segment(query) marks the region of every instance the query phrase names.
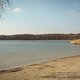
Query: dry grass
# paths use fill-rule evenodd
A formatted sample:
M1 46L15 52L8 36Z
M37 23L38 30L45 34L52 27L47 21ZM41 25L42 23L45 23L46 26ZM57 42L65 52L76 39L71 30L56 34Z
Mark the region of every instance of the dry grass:
M78 40L72 40L71 43L76 44L80 44L80 39L76 39Z

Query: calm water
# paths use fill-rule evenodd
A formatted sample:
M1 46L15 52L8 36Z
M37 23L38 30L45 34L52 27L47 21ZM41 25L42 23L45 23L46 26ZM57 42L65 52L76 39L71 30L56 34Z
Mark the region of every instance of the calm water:
M25 40L20 41L16 40L18 41L3 40L5 41L0 41L0 70L2 69L6 69L15 67L16 66L20 66L22 65L34 63L43 61L45 60L54 59L58 57L67 56L76 54L80 54L80 45L74 45L69 43L69 41L65 41L61 40L60 41L56 40L46 41L47 40L41 41L36 41L38 40L34 41L23 41Z

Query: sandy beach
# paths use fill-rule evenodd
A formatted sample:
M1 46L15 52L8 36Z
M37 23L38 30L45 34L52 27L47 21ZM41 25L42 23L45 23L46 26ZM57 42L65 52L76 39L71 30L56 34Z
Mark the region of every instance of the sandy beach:
M59 58L55 60L51 60L39 63L28 65L27 65L20 67L12 69L6 70L4 70L0 71L0 80L80 80L80 55L76 55L74 56L67 57L61 58Z

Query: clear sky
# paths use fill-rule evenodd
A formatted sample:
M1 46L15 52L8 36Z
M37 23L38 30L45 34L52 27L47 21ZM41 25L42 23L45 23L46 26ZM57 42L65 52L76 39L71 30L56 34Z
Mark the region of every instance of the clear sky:
M41 33L39 34L43 33L41 34L50 33L79 33L80 31L80 0L12 0L14 1L10 3L12 3L11 8L8 8L5 14L4 14L2 19L0 19L0 34L28 34L26 33L30 34L35 33L33 34Z

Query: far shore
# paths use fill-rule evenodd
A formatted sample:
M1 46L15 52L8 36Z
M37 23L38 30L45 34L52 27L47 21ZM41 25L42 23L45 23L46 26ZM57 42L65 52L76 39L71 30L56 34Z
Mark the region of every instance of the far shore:
M0 80L13 80L11 79L16 80L80 80L80 55L75 55L73 56L63 57L55 59L56 60L51 60L38 63L35 64L25 65L24 66L11 69L5 70L1 70L0 73Z

